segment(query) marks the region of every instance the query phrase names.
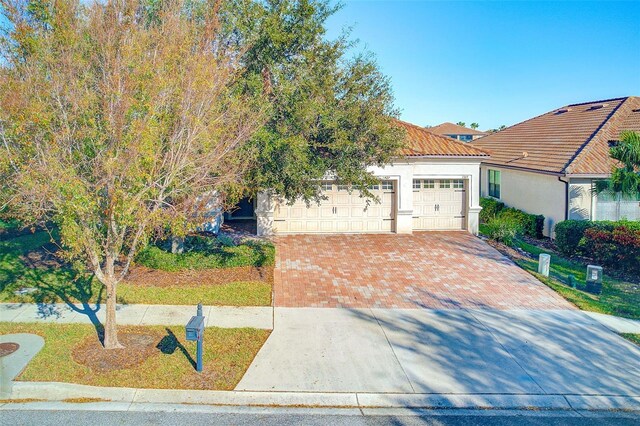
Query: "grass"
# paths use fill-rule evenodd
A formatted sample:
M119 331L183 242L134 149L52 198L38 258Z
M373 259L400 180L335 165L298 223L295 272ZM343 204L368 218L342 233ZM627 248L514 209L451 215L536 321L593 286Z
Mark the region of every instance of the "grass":
M237 282L216 285L178 286L140 286L123 283L119 284L117 296L120 303L135 304L145 304L152 300L154 304L191 305L201 301L207 305L232 306L271 306L271 285L267 282L251 282Z
M249 266L270 266L274 264L275 250L274 246L269 243L250 242L236 246L221 246L214 253L191 252L176 254L171 253L154 246L149 246L139 253L136 259L137 263L150 268L174 272L188 269L193 270Z
M640 334L624 333L622 333L621 336L634 343L640 346Z
M573 288L567 285L568 275L572 275L576 278L577 287L584 286L586 279L586 264L567 259L555 253L518 239L514 245L524 251L535 257L535 259L523 258L513 258L514 262L527 271L581 309L584 310L635 319L640 319L640 284L628 282L604 275L602 292L599 296L582 291L578 288ZM550 277L545 277L537 273L538 267L538 256L542 253L551 254Z
M165 327L161 326L139 327L120 327L120 331L140 333L151 331L169 336L173 334L176 340L174 352L164 353L159 349L139 365L127 369L98 372L75 362L72 356L73 349L88 338L97 338L95 329L91 325L79 324L22 324L0 323L0 334L19 333L35 333L45 338L45 346L34 358L18 378L19 381L43 381L64 382L100 386L158 388L231 390L236 386L270 333L268 330L206 328L204 338L203 373L195 372L191 359L181 351L181 345L193 359L195 355L195 343L183 339L184 327Z
M51 236L45 232L42 231L10 238L0 241L0 302L34 303L35 302L98 303L104 300L103 285L89 274L76 271L69 267L52 266L48 267L29 265L23 255L51 244ZM171 286L133 285L124 281L118 285L118 299L119 303L164 304L195 304L201 302L208 305L251 306L267 306L271 304L271 287L269 283L254 281L207 285L204 281ZM274 249L272 245L258 244L254 246L244 245L233 247L223 247L220 256L208 255L208 263L203 261L200 266L215 264L219 267L248 263L253 265L262 266L273 262ZM196 252L185 255L174 255L164 252L161 256L153 257L160 265L165 259L173 259L173 263L168 261L169 268L178 264L183 265L195 262L198 257ZM37 290L23 295L15 295L15 289L30 288Z

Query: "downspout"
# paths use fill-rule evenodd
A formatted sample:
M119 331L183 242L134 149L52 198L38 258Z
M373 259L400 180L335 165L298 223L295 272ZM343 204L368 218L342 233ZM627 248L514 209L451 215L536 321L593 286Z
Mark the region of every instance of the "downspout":
M567 180L563 180L562 177L564 176L558 176L559 181L564 183L565 185L565 205L564 214L565 220L568 220L569 216L568 212L569 202L569 181Z

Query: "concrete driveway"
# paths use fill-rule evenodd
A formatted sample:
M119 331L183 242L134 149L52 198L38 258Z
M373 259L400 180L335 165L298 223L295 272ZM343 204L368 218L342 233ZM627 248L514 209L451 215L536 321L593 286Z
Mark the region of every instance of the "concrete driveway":
M605 398L619 395L635 397L640 404L640 348L613 333L583 313L575 310L475 310L275 308L274 330L236 389L249 390L398 393L405 394L438 394L579 395L599 395Z
M505 309L573 309L572 305L477 237L465 232L424 232L411 235L368 234L362 235L302 235L284 236L276 238L277 252L274 288L274 302L277 307L419 308L438 309L462 308Z

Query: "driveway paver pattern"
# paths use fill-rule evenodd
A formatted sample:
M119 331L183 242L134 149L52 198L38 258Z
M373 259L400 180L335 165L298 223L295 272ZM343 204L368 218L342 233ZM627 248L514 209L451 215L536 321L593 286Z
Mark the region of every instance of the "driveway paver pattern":
M276 307L408 308L450 309L575 309L567 301L477 237L465 232L422 232L411 235L379 234L345 235L302 235L280 236L276 238L277 251L274 288L274 302Z

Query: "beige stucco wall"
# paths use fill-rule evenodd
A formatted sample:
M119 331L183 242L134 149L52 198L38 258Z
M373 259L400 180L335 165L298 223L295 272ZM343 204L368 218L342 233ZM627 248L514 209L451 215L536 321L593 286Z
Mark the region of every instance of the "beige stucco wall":
M487 165L482 165L481 170L481 193L483 197L488 196L488 170L492 169L501 171L501 195L500 200L510 207L516 208L532 214L541 214L545 216L544 236L552 236L554 225L565 219L565 184L558 180L557 176L506 169Z
M570 179L569 194L569 219L576 220L588 220L592 219L593 206L595 205L595 196L592 190L593 184L593 179Z

